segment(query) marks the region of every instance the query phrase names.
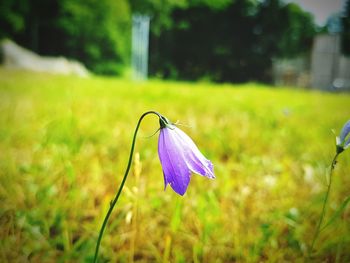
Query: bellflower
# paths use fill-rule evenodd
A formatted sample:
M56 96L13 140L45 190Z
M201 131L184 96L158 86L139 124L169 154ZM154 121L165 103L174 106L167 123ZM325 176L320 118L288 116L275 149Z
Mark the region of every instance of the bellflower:
M119 198L129 173L132 162L132 158L134 152L137 134L141 123L146 115L153 114L159 117L160 131L158 146L158 151L163 170L165 185L165 189L168 184L170 184L174 191L180 195L184 195L190 181L191 174L196 173L209 178L215 178L213 171L213 164L203 156L194 143L187 135L175 126L166 118L156 111L147 111L141 115L137 123L132 140L129 158L124 175L118 190L114 198L111 202L102 224L97 240L93 262L96 263L98 259L99 250L104 231L111 214Z
M162 116L159 121L161 126L158 144L158 153L163 170L165 189L169 183L175 192L181 195L184 195L189 184L192 172L212 179L215 178L213 170L213 166L212 162L204 157L190 137L170 122L169 120Z
M343 127L338 138L338 135L336 138L336 153L331 164L329 175L328 185L325 197L323 202L322 211L320 217L312 242L311 247L309 251L309 259L313 251L313 249L316 241L321 231L327 227L330 223L332 221L329 221L321 230L321 228L326 211L326 206L331 188L333 175L332 177L332 175L334 170L337 163L337 159L340 153L341 153L350 146L350 120L348 120ZM342 205L346 206L345 200Z
M350 147L350 135L349 137L350 131L350 120L346 122L341 131L339 137L336 137L336 141L337 153L340 153L349 147Z

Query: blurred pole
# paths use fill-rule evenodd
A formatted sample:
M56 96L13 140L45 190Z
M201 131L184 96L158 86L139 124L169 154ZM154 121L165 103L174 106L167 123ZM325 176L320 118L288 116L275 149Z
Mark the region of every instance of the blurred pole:
M150 17L146 15L141 15L137 14L132 16L132 60L131 58L132 63L133 79L136 80L146 80L148 75L148 57L149 37L149 33Z

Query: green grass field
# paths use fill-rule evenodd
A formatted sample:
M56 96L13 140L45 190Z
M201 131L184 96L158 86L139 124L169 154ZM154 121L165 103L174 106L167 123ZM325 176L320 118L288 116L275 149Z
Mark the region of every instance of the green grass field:
M139 117L146 110L157 110L174 122L178 120L185 126L178 126L191 136L205 156L214 162L216 179L212 181L194 174L186 194L182 198L169 187L164 191L163 175L157 152L157 135L150 137L159 127L158 119L152 116L146 118L141 125L132 171L107 227L100 251L100 262L304 262L320 215L327 182L327 172L335 152L335 140L332 129L337 133L350 117L350 95L334 94L284 88L277 88L255 84L235 85L218 85L203 83L168 82L153 80L146 83L137 83L120 79L96 77L85 79L44 74L0 70L0 262L91 262L101 223L122 179L128 158L132 136ZM350 262L350 210L348 206L335 221L321 233L315 245L315 262ZM327 208L325 223L350 194L350 151L345 151L339 158L334 174L333 186Z

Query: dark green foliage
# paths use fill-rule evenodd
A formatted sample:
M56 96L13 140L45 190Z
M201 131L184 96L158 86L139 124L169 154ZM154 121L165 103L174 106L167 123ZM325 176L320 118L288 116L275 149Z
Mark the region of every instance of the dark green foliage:
M127 1L99 0L77 0L75 1L67 0L61 2L61 14L57 22L60 28L64 33L67 39L64 44L69 56L74 57L86 63L91 69L97 73L105 73L109 74L118 72L118 64L126 64L129 58L130 18L129 7Z
M259 36L257 43L264 52L270 56L279 57L292 57L309 51L311 46L313 37L315 33L315 26L311 14L302 11L298 5L291 3L285 5L278 0L266 0L259 6L254 33Z
M222 10L214 9L206 5L191 7L187 9L176 9L173 14L174 27L170 30L164 32L159 38L153 37L151 44L151 70L156 74L160 74L166 77L188 79L195 79L207 77L215 81L230 80L242 81L247 78L246 75L251 75L255 74L246 66L250 66L246 63L247 54L251 51L254 39L252 32L252 28L254 24L254 17L248 14L253 7L248 1L239 0Z
M151 17L151 30L155 35L159 36L164 29L170 28L173 26L173 22L171 16L172 11L177 7L185 7L187 4L187 0L174 1L170 0L130 0L131 9L133 13L138 13L148 15Z
M215 8L205 3L192 5L185 9L178 8L172 12L173 25L169 30L164 30L160 36L152 34L151 43L151 63L150 67L152 74L170 78L175 78L194 80L202 78L207 78L214 81L239 82L254 80L267 82L271 81L271 73L272 59L278 57L290 57L309 52L315 31L315 27L311 16L293 4L283 4L278 0L267 0L259 3L254 1L242 0L234 0L223 8Z
M2 0L0 3L0 38L11 36L12 34L17 33L23 32L25 25L25 20L24 16L28 13L29 7L29 2L26 0L20 0L16 1L10 0Z
M5 7L1 9L1 18L0 22L2 27L1 37L8 37L13 39L20 44L44 55L63 55L83 62L88 68L97 73L114 74L121 70L121 65L125 65L128 63L130 51L130 14L129 5L126 0L112 1L114 0L61 0L63 1L55 0L41 1L35 0L17 0L15 1L6 1L1 4Z
M151 30L154 35L158 37L162 34L164 30L171 29L177 25L173 19L172 14L175 9L180 8L185 10L194 7L200 6L204 6L210 9L225 9L233 0L130 0L130 5L133 13L139 13L149 15L151 18Z
M3 0L1 4L0 13L1 37L9 37L21 45L44 55L61 55L81 61L93 72L103 74L119 74L130 62L131 13L147 14L151 16L150 55L150 75L169 78L191 80L206 79L222 82L241 82L253 80L267 82L271 81L271 73L272 59L278 57L290 57L309 52L315 29L311 16L294 4L284 4L279 0L266 0L262 1L252 0L183 0L179 1L169 0L51 0L44 1L33 0Z
M342 36L342 51L345 55L350 56L350 0L347 0L345 8L344 16L342 19L342 25L343 29Z
M281 41L279 44L279 57L292 57L301 54L309 52L312 44L313 38L316 32L316 27L313 21L313 18L311 14L303 11L297 4L290 3L284 7L286 15L283 19L287 19L286 28L283 33Z

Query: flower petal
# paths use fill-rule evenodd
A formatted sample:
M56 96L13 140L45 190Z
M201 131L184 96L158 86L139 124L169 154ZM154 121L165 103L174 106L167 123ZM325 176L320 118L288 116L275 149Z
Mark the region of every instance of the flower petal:
M346 122L342 129L339 137L340 139L340 144L343 144L346 138L350 132L350 119L348 122L347 120L347 124Z
M164 176L165 184L165 188L169 184L175 192L181 195L185 193L187 188L190 181L191 172L187 166L182 150L178 142L174 136L173 130L167 128L163 128L160 132L158 144L158 150L160 161L162 165Z
M182 152L183 152L186 163L190 170L195 173L209 178L215 178L215 176L213 170L213 166L212 162L204 157L190 137L185 133L181 130L176 127L175 126L174 131L174 132L176 136L179 143L181 144L182 148Z

